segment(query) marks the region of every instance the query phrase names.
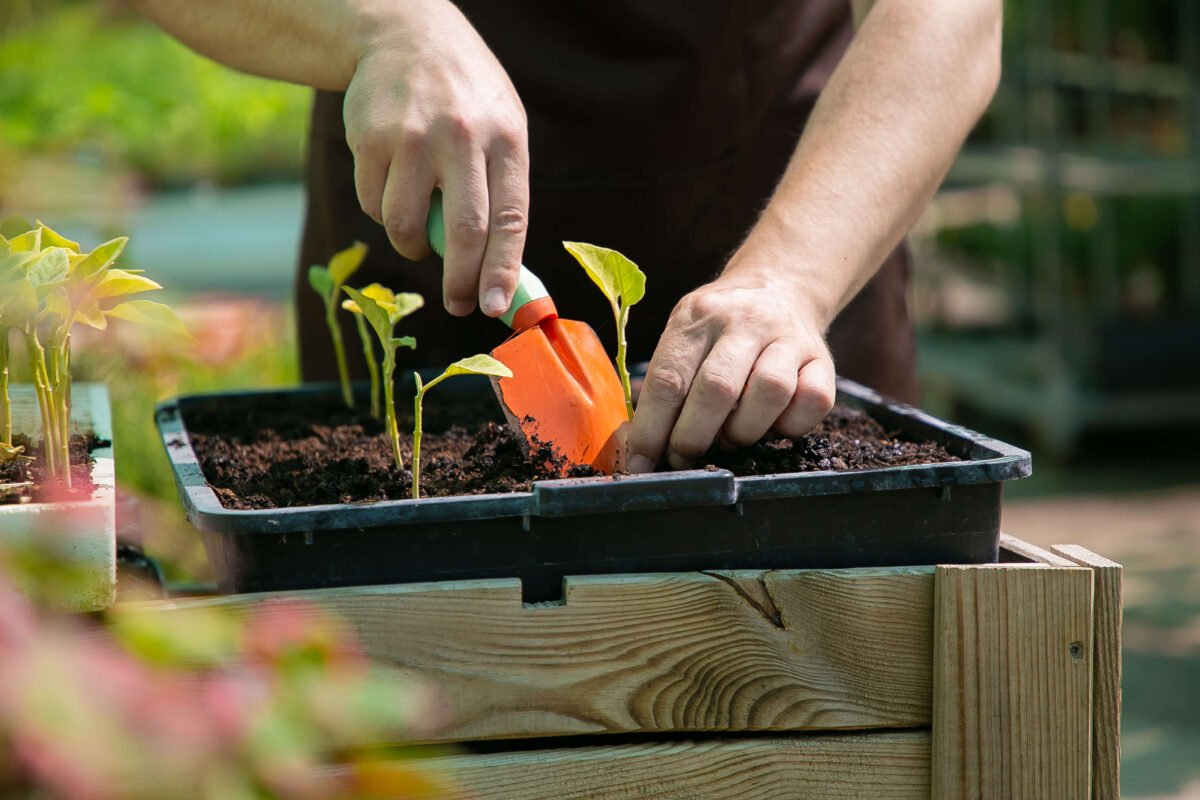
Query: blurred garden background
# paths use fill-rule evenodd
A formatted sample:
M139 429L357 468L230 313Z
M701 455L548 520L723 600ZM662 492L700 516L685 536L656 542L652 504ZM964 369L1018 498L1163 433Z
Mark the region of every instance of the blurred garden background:
M1200 798L1200 517L1200 4L1185 0L1144 3L1133 0L1012 0L1006 3L1005 73L1001 91L913 236L918 268L912 303L920 325L923 385L929 410L1032 448L1035 477L1011 485L1003 524L1009 532L1038 544L1076 542L1126 565L1123 789L1126 798ZM120 327L77 339L79 379L108 380L114 398L117 475L127 495L123 524L177 583L210 579L199 541L183 520L151 415L155 402L178 393L293 383L298 377L289 297L304 200L300 184L310 92L301 88L240 75L200 58L113 1L3 0L0 4L0 211L40 219L89 246L121 233L131 237L126 266L153 269L197 338L184 346Z

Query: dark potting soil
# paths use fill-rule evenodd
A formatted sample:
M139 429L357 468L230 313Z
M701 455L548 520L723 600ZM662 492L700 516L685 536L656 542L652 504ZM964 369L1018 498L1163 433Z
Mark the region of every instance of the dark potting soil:
M26 436L13 435L13 446L25 446L24 456L8 462L0 462L0 505L6 504L50 502L68 500L81 500L90 498L95 488L91 478L92 450L110 444L90 434L86 436L76 434L71 436L69 445L72 485L69 491L59 479L48 477L40 444L34 447Z
M255 509L379 501L410 498L411 474L411 413L398 417L405 470L396 470L383 424L334 400L259 397L228 398L188 410L184 419L203 474L227 509ZM520 437L501 421L493 402L425 408L421 452L422 495L427 497L527 491L534 480L561 477L563 460L544 444L527 457ZM743 475L824 470L846 470L959 460L935 443L900 440L862 411L839 405L815 430L798 440L780 439L733 451L710 450L703 462ZM587 468L572 471L576 477L591 474Z

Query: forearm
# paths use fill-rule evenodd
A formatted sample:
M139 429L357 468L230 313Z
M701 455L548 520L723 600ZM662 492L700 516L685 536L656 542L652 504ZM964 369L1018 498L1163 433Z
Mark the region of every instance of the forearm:
M223 64L253 74L330 90L346 90L361 55L377 40L399 25L422 24L404 11L413 3L398 3L385 0L198 0L131 0L140 12L192 49Z
M799 280L824 325L859 291L916 220L945 175L965 137L989 103L999 78L1000 0L878 0L820 98L782 180L762 216L726 271L786 270Z

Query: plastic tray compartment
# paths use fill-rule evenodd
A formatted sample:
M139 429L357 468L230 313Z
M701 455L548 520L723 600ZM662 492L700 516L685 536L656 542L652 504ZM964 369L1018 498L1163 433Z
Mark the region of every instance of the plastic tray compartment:
M844 379L838 383L838 401L862 408L888 428L913 440L935 440L962 461L843 472L824 471L735 478L726 470L694 470L646 475L539 481L530 492L257 510L226 510L204 478L186 429L189 410L204 404L248 401L268 396L306 403L336 386L312 385L286 390L186 396L163 403L155 415L189 519L202 533L222 591L239 592L499 577L520 577L526 602L559 599L564 575L754 569L834 568L952 563L987 563L997 559L1002 482L1031 474L1030 453L904 406L887 403L877 393ZM492 391L485 381L462 380L446 386L464 396ZM398 403L403 401L411 380L399 380Z

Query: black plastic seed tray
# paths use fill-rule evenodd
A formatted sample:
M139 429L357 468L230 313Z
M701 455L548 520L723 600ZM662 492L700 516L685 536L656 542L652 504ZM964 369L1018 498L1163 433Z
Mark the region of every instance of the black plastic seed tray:
M914 441L936 441L962 461L937 464L839 472L826 471L735 478L728 470L695 470L634 476L538 481L531 492L258 510L226 510L200 471L187 431L189 409L267 397L303 403L338 390L332 385L312 385L289 390L189 396L165 402L157 410L157 421L189 519L202 533L222 591L237 592L518 576L527 602L559 599L564 575L751 569L830 568L990 562L997 558L1002 482L1031 474L1030 453L904 406L890 404L865 387L840 379L838 401L862 408L888 428ZM463 397L492 392L487 382L463 379L445 386ZM412 380L397 381L399 404Z

